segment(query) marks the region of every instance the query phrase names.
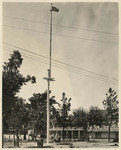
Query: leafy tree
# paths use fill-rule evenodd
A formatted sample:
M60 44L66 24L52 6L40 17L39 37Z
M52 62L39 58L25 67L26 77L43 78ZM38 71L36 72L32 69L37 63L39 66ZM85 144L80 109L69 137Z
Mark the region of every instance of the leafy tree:
M26 85L26 84L29 80L31 83L35 83L36 81L36 79L33 75L32 77L28 75L25 78L20 72L20 68L22 64L23 60L23 59L19 51L17 50L13 51L13 54L9 55L11 56L8 60L8 62L4 62L2 76L2 115L3 129L2 129L4 134L5 129L9 127L10 117L11 119L11 123L13 119L12 117L14 113L16 114L15 110L16 104L19 105L16 102L16 95L20 90L22 86L22 85Z
M93 129L97 126L101 127L101 126L104 122L104 118L102 113L100 109L99 108L95 106L91 106L89 109L89 111L86 111L82 108L76 109L73 113L73 120L74 126L78 128L78 127L82 127L85 131L85 138L88 140L89 133L93 131Z
M31 98L29 98L30 104L30 128L35 129L36 132L44 135L45 137L46 133L47 119L47 91L43 92L45 93L39 94L41 93L35 94L35 92ZM56 102L56 101L54 96L52 96L49 101L50 103L50 125L52 128L53 124L53 119L55 118L56 114L56 109L54 105L59 103Z
M17 137L19 133L24 133L24 139L26 139L26 130L25 130L28 124L30 118L29 117L29 112L26 106L25 102L26 101L21 98L15 97L15 105L12 110L11 114L9 114L9 119L7 121L7 125L8 123L9 127L12 127L16 133Z
M106 117L105 122L107 126L108 124L108 141L110 141L110 130L112 125L118 123L119 113L118 103L119 103L117 99L117 95L115 91L111 88L109 88L108 92L106 94L106 99L104 99L102 103L103 103L104 107L105 108L107 113L106 112Z
M104 125L105 117L101 110L96 106L92 106L89 108L88 117L88 138L89 136L89 135L93 130L94 129L97 127L102 127L100 126Z
M89 109L88 117L89 127L93 128L92 129L92 130L96 127L94 126L98 126L101 127L104 123L104 115L103 115L101 110L96 106L91 106Z
M71 109L71 102L70 104L71 98L67 99L67 97L65 97L65 93L63 93L62 96L62 101L61 99L62 102L62 106L60 103L59 107L60 107L58 111L59 112L59 116L58 125L59 126L63 127L63 130L62 135L64 141L64 129L69 126L70 121L70 117L69 113Z
M73 126L76 128L82 127L84 129L85 133L85 137L87 140L87 134L88 130L87 132L88 124L88 115L87 111L86 111L82 108L81 107L73 111L73 116L72 123L73 121Z
M20 70L19 70L21 65L22 65L23 58L22 58L20 53L18 52L20 51L13 51L13 55L12 53L11 56L8 60L9 60L9 62L5 62L3 66L2 81L2 101L3 101L2 103L3 107L2 111L3 115L3 121L4 125L8 126L7 125L6 121L8 118L8 114L10 115L15 105L15 98L16 94L20 91L21 87L29 81L31 81L33 83L37 82L34 80L36 80L34 76L32 76L32 77L28 75L29 76L25 77L21 74L20 75Z

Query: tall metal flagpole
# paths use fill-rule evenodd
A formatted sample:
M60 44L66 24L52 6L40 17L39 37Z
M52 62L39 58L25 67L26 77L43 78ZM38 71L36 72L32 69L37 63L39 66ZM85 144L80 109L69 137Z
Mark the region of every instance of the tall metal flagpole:
M49 81L50 74L50 70L48 68L48 81L47 79L48 85L47 98L47 143L49 143L49 125L50 121L49 116L49 109L50 111L49 106L49 97L50 83L50 79Z
M47 99L47 143L49 143L49 132L50 120L49 116L50 116L49 112L50 112L49 97L50 86L51 72L51 56L52 42L52 12L51 10L51 14L50 27L50 63L48 71L48 86ZM52 4L51 2L51 6L52 8Z
M50 81L54 81L54 78L51 78L51 62L52 48L52 11L58 12L60 10L58 9L57 8L52 6L52 2L51 4L51 10L49 11L51 11L50 26L50 51L49 55L50 59L48 73L48 77L43 78L46 79L48 84L47 97L47 143L49 143L49 133L50 119L50 112L49 97L50 85Z
M50 69L49 67L50 71L50 79L51 77L51 59L52 47L52 9L49 11L51 11L51 15L50 24L50 67L49 65ZM51 9L52 7L52 2L51 4Z

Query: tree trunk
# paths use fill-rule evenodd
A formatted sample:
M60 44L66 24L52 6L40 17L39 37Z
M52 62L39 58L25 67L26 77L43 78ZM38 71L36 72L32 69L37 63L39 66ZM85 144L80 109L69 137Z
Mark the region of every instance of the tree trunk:
M24 140L26 140L26 131L24 131Z
M15 130L14 132L13 138L14 142L13 140L14 146L15 148Z
M63 126L62 136L63 142L64 140L64 128Z
M66 139L68 142L68 134L69 136L68 130L68 126L67 129Z
M108 140L110 143L110 131L111 125L109 125L108 132Z
M2 122L2 148L4 148L4 126ZM3 122L3 121L2 121Z
M88 142L88 133L86 128L85 131L85 138Z
M17 140L16 143L17 141L16 146L19 147L19 140L18 129L17 131L17 136L16 134L17 138Z
M4 135L2 130L2 148L4 148Z

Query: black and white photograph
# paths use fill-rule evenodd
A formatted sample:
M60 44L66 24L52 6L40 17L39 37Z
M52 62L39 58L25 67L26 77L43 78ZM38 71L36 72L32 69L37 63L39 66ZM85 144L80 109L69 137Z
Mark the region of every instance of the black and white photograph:
M2 8L2 62L1 68L2 80L1 89L2 93L1 100L2 119L1 126L2 148L30 148L28 149L38 148L111 148L115 149L120 148L119 141L119 2L107 2L103 1L96 2L68 1L62 2L52 1L44 2L40 1L36 2L32 1L17 1L12 2L2 1Z

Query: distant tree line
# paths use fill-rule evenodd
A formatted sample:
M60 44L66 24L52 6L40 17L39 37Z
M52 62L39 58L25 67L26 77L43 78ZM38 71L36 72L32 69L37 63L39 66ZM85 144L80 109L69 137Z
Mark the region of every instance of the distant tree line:
M12 127L14 131L14 136L19 134L20 133L24 134L24 140L26 140L26 134L28 129L33 129L37 132L35 133L43 134L44 138L46 135L46 126L47 120L46 122L47 116L47 91L46 91L42 93L34 93L33 96L29 98L29 103L27 103L24 99L17 96L17 94L20 90L22 86L28 84L26 83L30 81L33 84L37 83L36 82L36 77L28 75L25 78L20 72L20 68L22 64L23 60L23 59L19 51L13 51L13 53L8 60L8 62L5 62L3 66L2 79L2 133L4 134L10 128L8 127ZM79 109L74 110L72 114L70 113L71 109L71 98L67 98L64 92L62 94L62 98L59 104L57 101L54 96L50 97L50 127L62 127L63 129L63 141L64 139L64 130L68 127L73 127L77 128L82 127L85 131L86 135L85 136L86 139L88 139L88 134L94 130L95 126L97 126L102 127L100 126L105 125L109 127L108 138L110 142L110 129L112 125L118 122L119 114L119 112L117 96L116 92L110 88L106 94L106 97L102 102L106 111L106 114L103 114L100 109L96 106L91 106L87 112L83 107L77 108Z

